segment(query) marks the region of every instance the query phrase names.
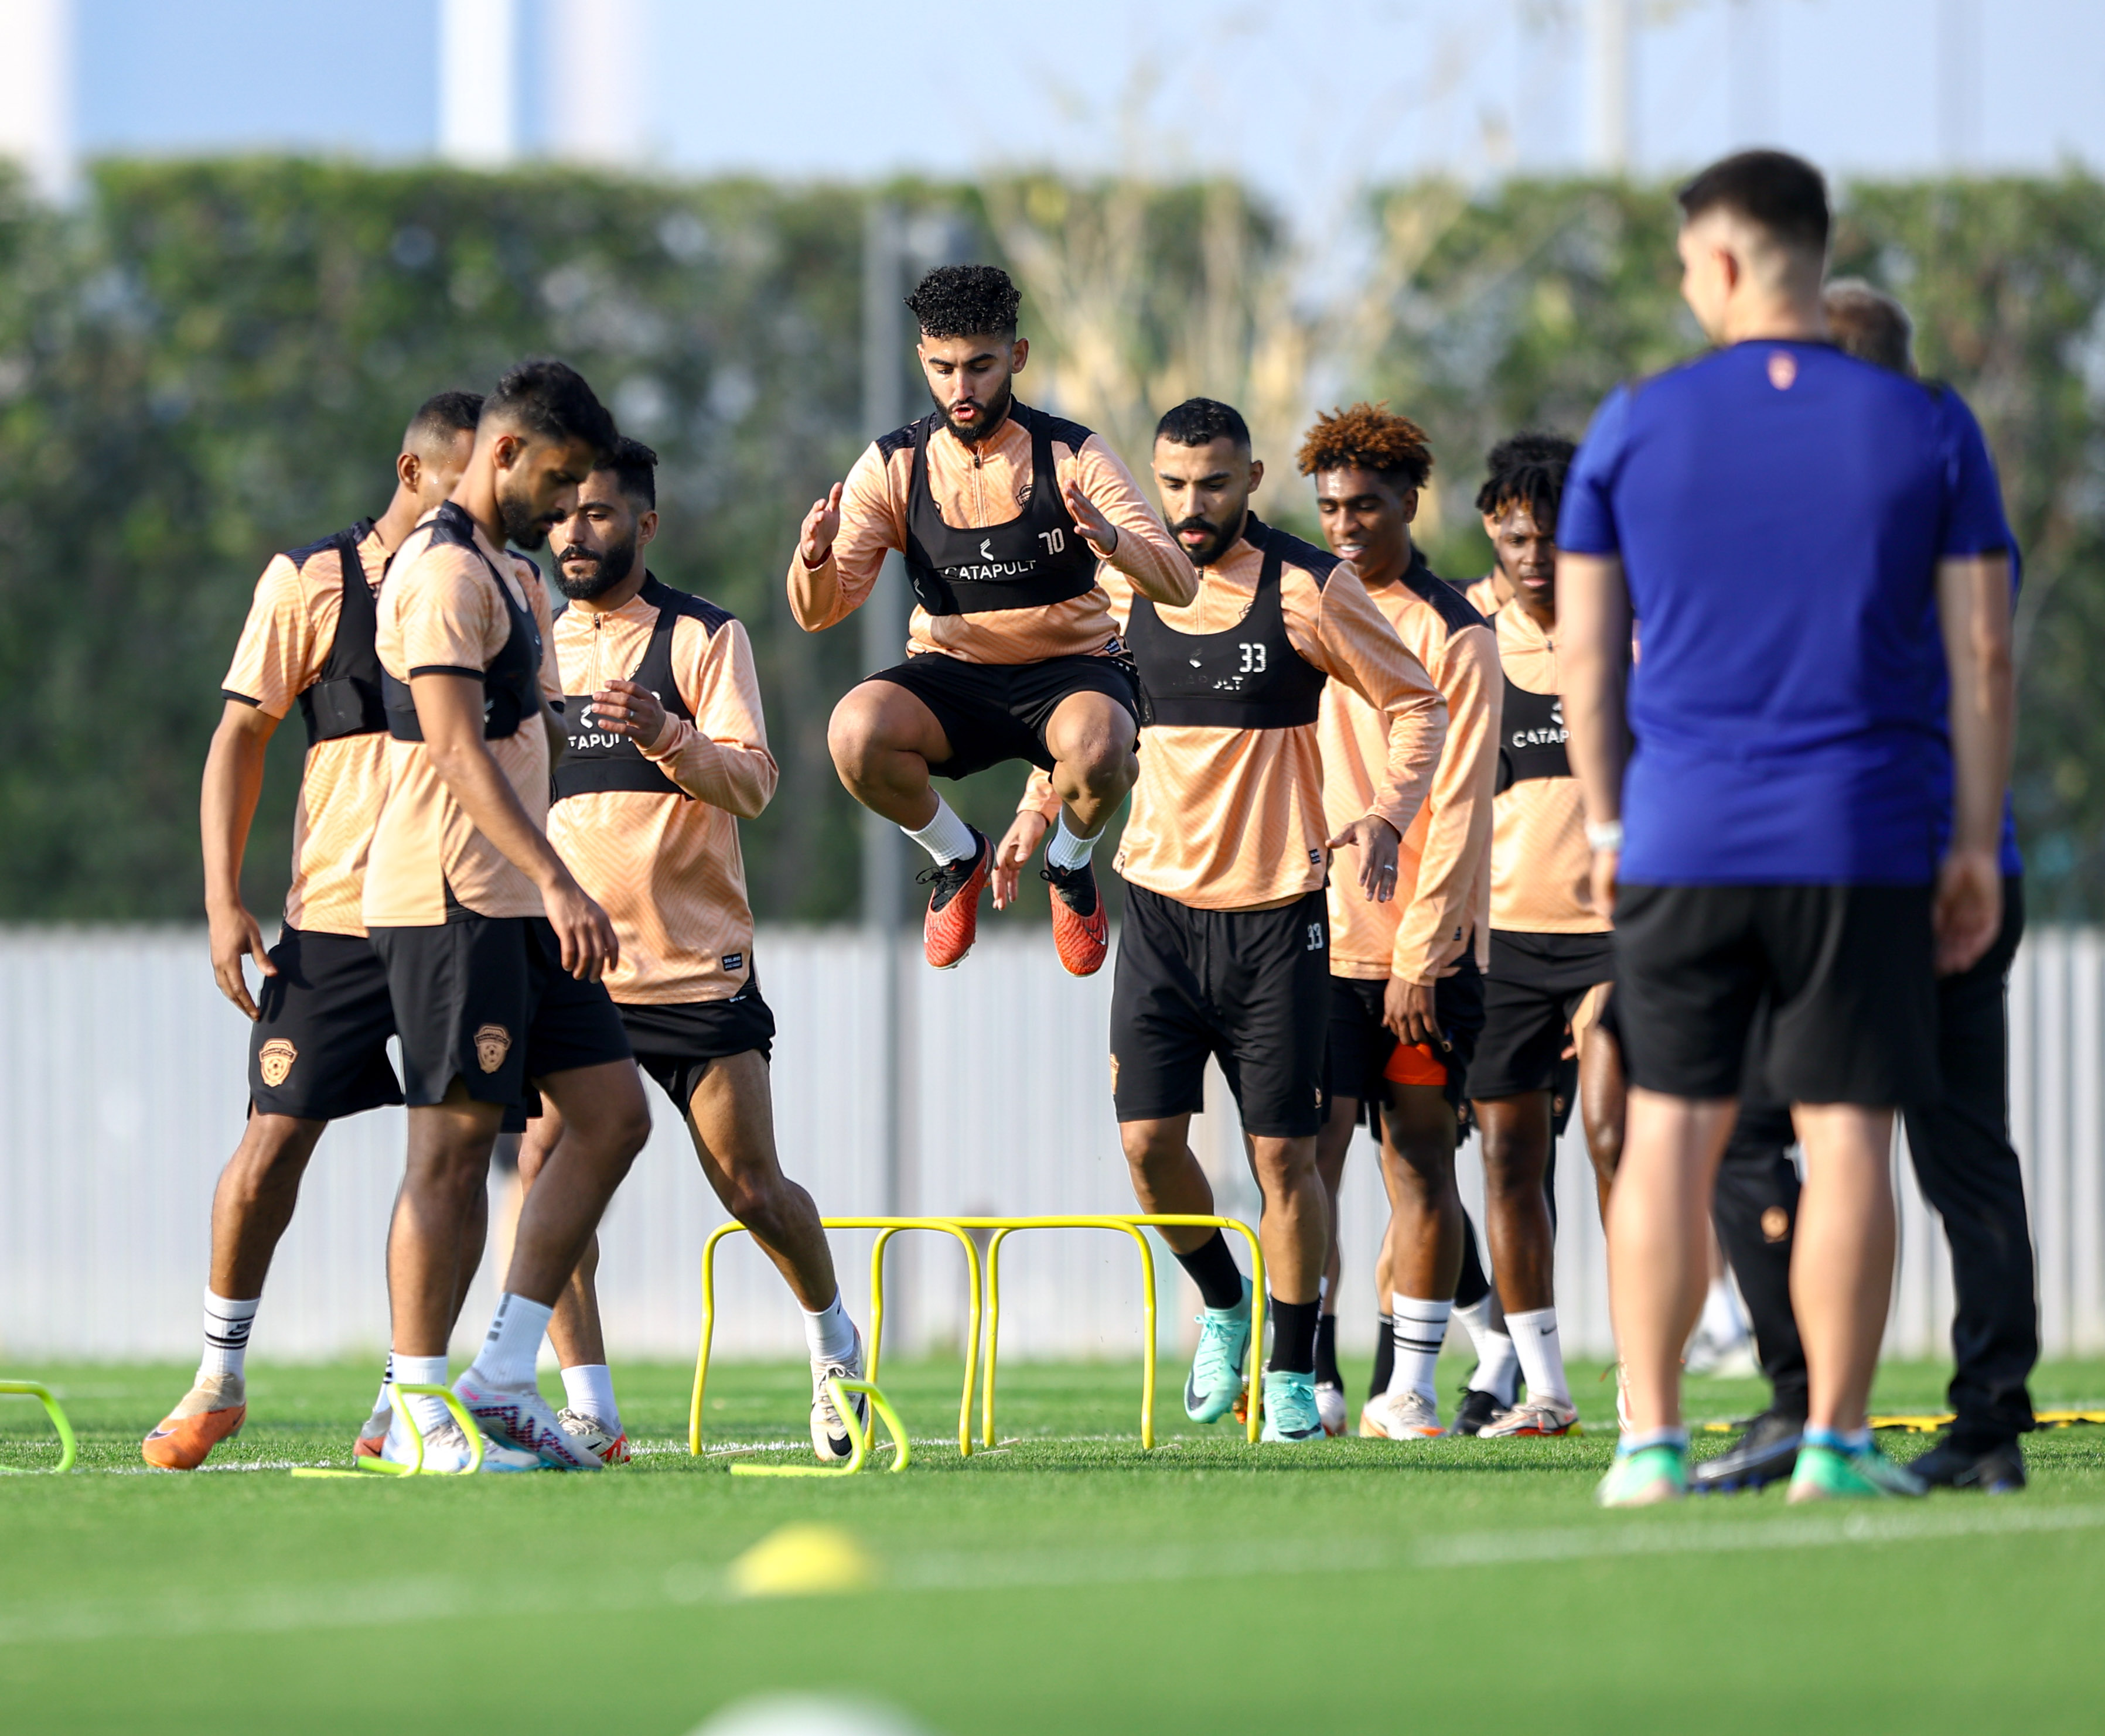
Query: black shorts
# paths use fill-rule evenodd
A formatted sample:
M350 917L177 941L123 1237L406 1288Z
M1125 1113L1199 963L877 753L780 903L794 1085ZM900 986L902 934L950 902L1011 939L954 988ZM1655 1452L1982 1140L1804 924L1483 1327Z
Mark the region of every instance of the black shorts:
M475 1100L517 1106L533 1097L530 1082L572 1069L629 1060L632 1053L619 1015L602 984L579 981L562 971L557 938L544 917L492 917L457 908L439 926L374 929L372 941L384 965L401 1042L407 1100L412 1107L439 1104L457 1076Z
M1124 657L1068 655L1022 664L981 664L932 652L868 676L905 688L930 709L943 730L952 752L948 761L929 765L930 774L956 780L1010 760L1024 760L1047 772L1056 764L1044 742L1045 729L1061 702L1075 692L1100 692L1120 703L1138 724L1141 707L1133 664Z
M1360 1100L1367 1127L1379 1135L1378 1113L1391 1088L1384 1073L1398 1041L1382 1020L1388 980L1352 979L1334 975L1330 978L1326 1087L1330 1098L1350 1097ZM1466 1078L1485 1020L1485 985L1473 951L1464 950L1455 974L1436 980L1435 1018L1446 1039L1446 1048L1428 1058L1444 1065L1443 1096L1459 1113L1465 1099Z
M1277 908L1253 911L1204 911L1128 884L1115 969L1110 1029L1114 1104L1119 1122L1164 1119L1203 1110L1204 1067L1209 1056L1218 1058L1249 1134L1271 1138L1314 1135L1322 1119L1330 988L1326 904L1321 889Z
M1712 1100L1737 1096L1758 1017L1767 1049L1767 1085L1784 1101L1885 1107L1931 1101L1937 1096L1936 997L1929 887L1873 886L1623 886L1617 898L1617 1022L1631 1085L1683 1099Z
M1559 1083L1568 1077L1562 1055L1571 1021L1589 991L1615 978L1615 939L1609 934L1566 935L1492 930L1484 1028L1468 1082L1472 1099L1486 1100L1547 1090L1557 1094Z
M755 983L749 982L736 996L715 1002L667 1005L621 1004L617 1010L640 1067L661 1086L683 1117L708 1067L715 1060L755 1050L768 1060L775 1030L775 1019Z
M261 1016L252 1029L249 1056L250 1101L255 1112L326 1122L405 1100L387 1049L396 1029L385 968L367 939L288 927L268 953L278 973L265 978L257 999Z

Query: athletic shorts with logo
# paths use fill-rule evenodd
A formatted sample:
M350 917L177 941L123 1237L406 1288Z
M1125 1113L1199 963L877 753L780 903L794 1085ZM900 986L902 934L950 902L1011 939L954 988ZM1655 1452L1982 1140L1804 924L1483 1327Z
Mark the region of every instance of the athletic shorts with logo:
M1568 1114L1571 1070L1562 1059L1572 1020L1590 991L1616 979L1616 940L1611 934L1526 933L1492 930L1484 1027L1471 1068L1468 1087L1472 1099L1486 1100L1548 1090L1563 1096Z
M1327 1070L1329 1096L1358 1099L1369 1130L1379 1132L1375 1117L1392 1082L1436 1085L1459 1113L1466 1099L1467 1077L1485 1021L1485 984L1472 951L1465 950L1455 962L1459 966L1454 975L1436 980L1433 1013L1445 1042L1403 1047L1383 1021L1387 981L1334 976L1330 977Z
M474 1100L512 1105L525 1104L531 1096L530 1081L576 1069L631 1060L632 1052L619 1015L602 984L579 981L562 970L559 941L544 917L484 917L455 905L443 925L373 930L373 944L383 964L401 1041L406 1100L412 1107L439 1104L457 1077Z
M251 1029L249 1067L251 1102L255 1112L326 1122L405 1100L387 1048L396 1029L384 966L365 937L286 928L268 954L277 972L264 978L257 998L260 1016Z
M1057 763L1045 743L1045 728L1061 703L1075 692L1096 692L1112 698L1139 724L1142 707L1132 663L1122 656L1062 655L1026 664L985 664L933 653L919 654L868 677L902 687L918 698L935 716L952 750L949 760L929 765L930 774L956 780L1008 761L1024 760L1048 773Z
M1330 988L1326 899L1320 887L1284 906L1262 910L1218 911L1191 908L1137 886L1128 886L1114 975L1110 1031L1115 1109L1120 1122L1163 1119L1203 1110L1204 1064L1216 1057L1237 1101L1245 1131L1260 1137L1301 1137L1317 1131L1323 1113Z
M617 1004L617 1010L639 1066L659 1083L683 1115L695 1091L713 1061L757 1051L765 1061L771 1058L771 1046L776 1030L774 1015L762 997L756 980L752 980L735 995L713 1002L669 1005Z
M1939 1092L1931 889L1926 885L1621 886L1616 909L1617 1020L1630 1084L1688 1100L1720 1100L1740 1094L1750 1034L1762 1020L1768 1089L1785 1102L1884 1107L1934 1102Z

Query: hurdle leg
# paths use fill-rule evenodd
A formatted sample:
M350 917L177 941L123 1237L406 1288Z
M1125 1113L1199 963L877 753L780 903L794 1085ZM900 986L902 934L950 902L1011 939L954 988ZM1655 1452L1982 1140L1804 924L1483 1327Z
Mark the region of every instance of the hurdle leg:
M1224 1219L1218 1221L1223 1229L1231 1228L1240 1232L1246 1241L1251 1261L1252 1310L1251 1365L1246 1439L1251 1445L1258 1443L1260 1436L1263 1386L1262 1374L1267 1290L1264 1262L1258 1231L1239 1221Z
M966 1261L968 1294L968 1337L964 1361L964 1376L959 1421L959 1434L961 1457L969 1457L972 1451L972 1401L979 1361L981 1323L981 1274L977 1248L967 1229L955 1224L938 1220L931 1221L927 1227L947 1230L959 1243Z
M1156 1310L1155 1270L1152 1254L1143 1230L1130 1225L1120 1225L1133 1238L1139 1255L1143 1293L1143 1386L1141 1430L1143 1451L1151 1451L1155 1444L1154 1418L1156 1371Z
M0 1467L0 1475L55 1475L69 1472L77 1458L77 1441L65 1411L49 1389L39 1382L26 1380L0 1380L0 1394L33 1397L40 1403L56 1433L60 1448L60 1462L47 1472L24 1471L15 1467Z
M884 1258L888 1243L898 1231L896 1226L881 1229L873 1245L871 1255L871 1326L865 1372L866 1377L874 1383L879 1368L884 1310Z
M717 1227L706 1239L701 1261L701 1325L695 1373L690 1403L689 1447L690 1456L699 1456L701 1451L705 1387L712 1350L714 1313L713 1281L714 1261L717 1243L725 1237L744 1228L735 1220Z
M995 1395L1000 1310L999 1274L1000 1248L1009 1231L1004 1228L994 1229L990 1238L986 1261L986 1283L988 1302L985 1368L981 1396L982 1445L991 1449L996 1444Z

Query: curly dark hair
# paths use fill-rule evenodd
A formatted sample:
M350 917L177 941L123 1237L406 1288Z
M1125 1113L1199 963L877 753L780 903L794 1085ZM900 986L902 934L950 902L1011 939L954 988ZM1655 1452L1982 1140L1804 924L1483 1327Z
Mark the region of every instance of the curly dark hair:
M1487 456L1488 476L1475 498L1478 512L1493 515L1513 505L1526 505L1538 527L1553 534L1566 474L1577 448L1572 441L1557 435L1523 431L1495 444Z
M1159 420L1155 438L1188 447L1204 447L1225 436L1239 449L1248 452L1252 440L1245 419L1232 406L1207 398L1192 398L1171 408Z
M581 440L602 458L612 452L619 436L614 419L580 374L567 364L553 358L522 361L507 371L483 404L483 414L524 432L555 440Z
M981 265L953 265L937 267L927 274L905 300L924 337L940 339L994 335L1012 339L1016 334L1021 294L1007 273L996 266Z
M1316 424L1307 431L1298 456L1298 468L1303 475L1352 467L1369 470L1410 490L1423 487L1435 464L1424 431L1407 417L1389 413L1386 404L1361 402L1346 408L1320 413Z
M659 458L652 448L629 436L620 436L602 468L612 471L622 492L633 503L645 511L655 509L655 471Z

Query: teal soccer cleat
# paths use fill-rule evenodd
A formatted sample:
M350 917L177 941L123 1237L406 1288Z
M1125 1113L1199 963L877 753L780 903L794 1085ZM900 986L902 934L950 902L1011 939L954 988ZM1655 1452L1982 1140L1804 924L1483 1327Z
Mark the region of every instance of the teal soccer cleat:
M1244 1364L1250 1346L1251 1293L1248 1278L1244 1279L1242 1301L1232 1309L1204 1309L1198 1320L1203 1330L1183 1393L1187 1415L1196 1421L1211 1424L1231 1412L1244 1388Z
M1267 1369L1263 1375L1264 1412L1262 1440L1298 1444L1323 1441L1327 1436L1316 1402L1313 1373Z

